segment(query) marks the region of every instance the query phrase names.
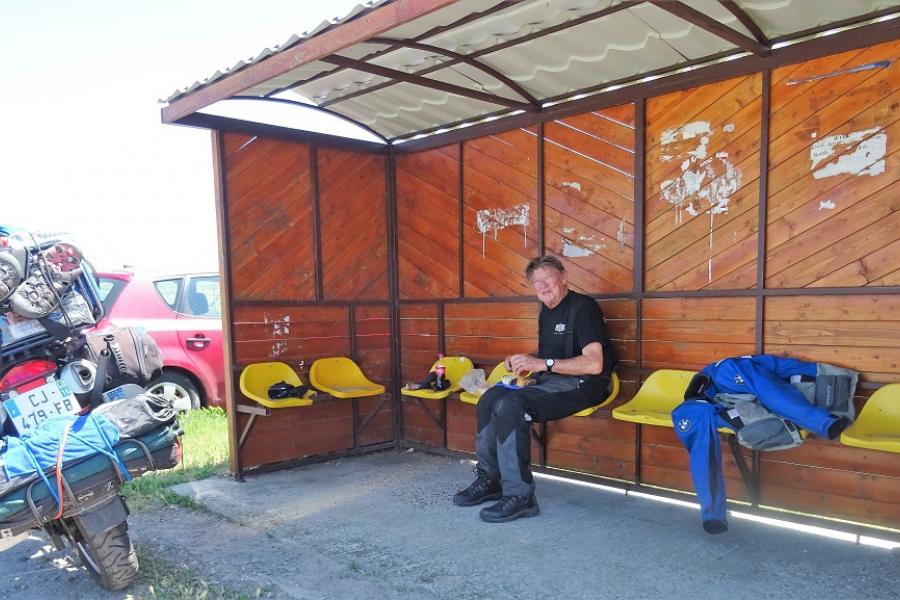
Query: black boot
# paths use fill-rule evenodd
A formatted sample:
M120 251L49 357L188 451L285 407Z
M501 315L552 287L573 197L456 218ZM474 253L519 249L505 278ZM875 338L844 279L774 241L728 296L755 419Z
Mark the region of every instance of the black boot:
M539 508L533 493L526 496L504 496L495 504L480 511L480 517L483 521L490 522L508 522L523 517L531 517L536 516L539 512Z
M476 477L475 481L465 489L460 491L453 496L453 503L459 506L474 506L484 502L501 498L502 494L502 489L499 481L492 479L482 470L476 466L474 470Z

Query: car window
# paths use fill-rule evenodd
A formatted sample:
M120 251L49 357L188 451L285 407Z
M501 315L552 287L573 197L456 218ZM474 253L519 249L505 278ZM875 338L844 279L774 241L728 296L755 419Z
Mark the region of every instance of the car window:
M182 278L178 278L176 279L170 279L154 281L154 285L158 292L166 303L174 310L182 287Z
M185 310L188 314L196 316L215 318L219 318L221 313L219 276L209 276L207 277L191 277L188 287Z
M125 286L126 282L123 280L98 276L97 278L100 295L100 299L106 314L110 314L109 313Z

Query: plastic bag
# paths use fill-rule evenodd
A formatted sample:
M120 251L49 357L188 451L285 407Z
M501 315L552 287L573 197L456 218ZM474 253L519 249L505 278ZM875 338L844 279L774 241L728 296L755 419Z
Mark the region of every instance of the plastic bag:
M461 387L468 392L475 394L481 394L488 388L484 371L481 369L472 369L465 374L460 380Z

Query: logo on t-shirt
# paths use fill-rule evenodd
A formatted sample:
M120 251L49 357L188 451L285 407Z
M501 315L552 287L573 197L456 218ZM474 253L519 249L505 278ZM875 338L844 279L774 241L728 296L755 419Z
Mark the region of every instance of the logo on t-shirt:
M566 328L566 324L564 323L557 323L555 326L555 331L557 334L561 334L565 333Z

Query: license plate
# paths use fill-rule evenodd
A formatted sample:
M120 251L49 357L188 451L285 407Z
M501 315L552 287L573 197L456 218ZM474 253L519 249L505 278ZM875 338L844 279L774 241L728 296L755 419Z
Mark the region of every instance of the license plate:
M42 422L54 416L75 414L79 412L81 408L77 400L67 386L61 381L55 380L23 393L10 392L10 397L3 402L4 407L20 435L35 428Z

